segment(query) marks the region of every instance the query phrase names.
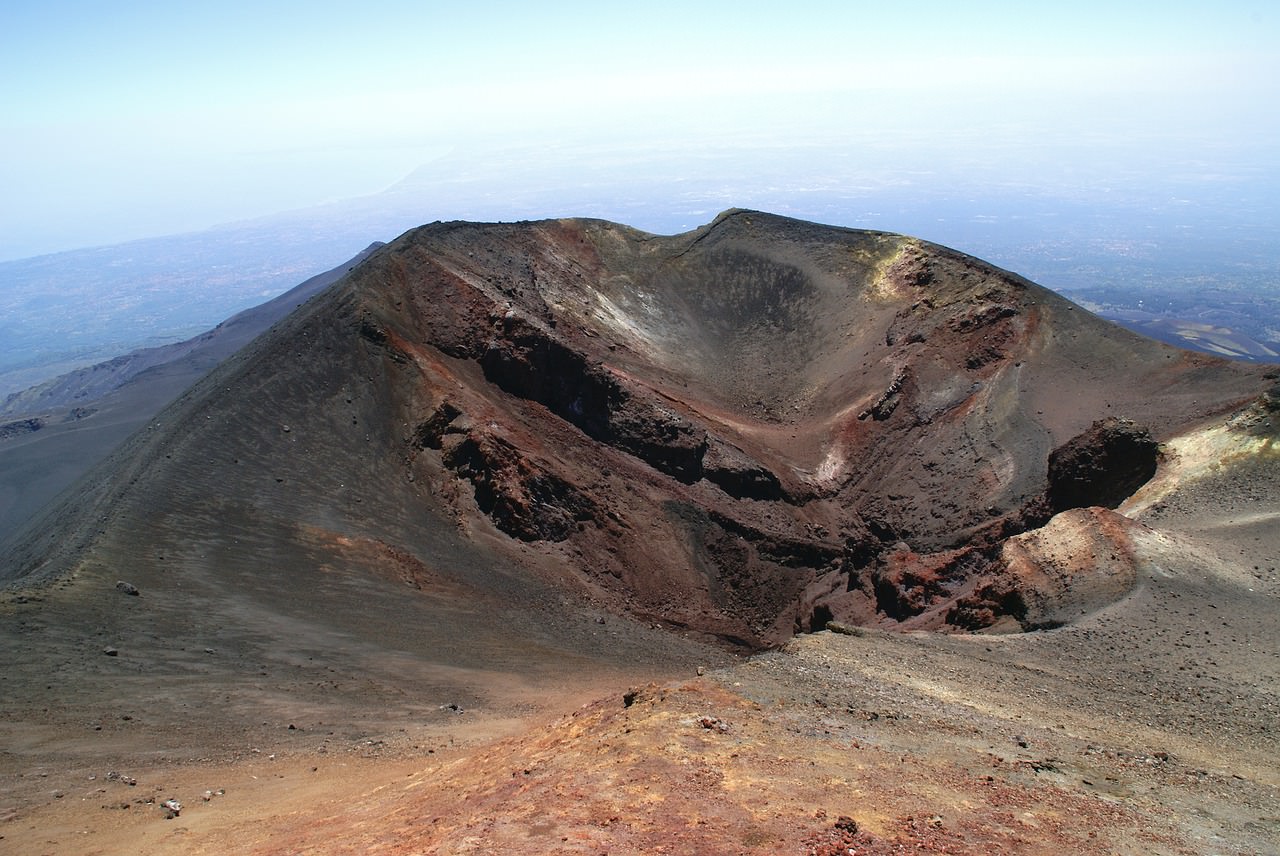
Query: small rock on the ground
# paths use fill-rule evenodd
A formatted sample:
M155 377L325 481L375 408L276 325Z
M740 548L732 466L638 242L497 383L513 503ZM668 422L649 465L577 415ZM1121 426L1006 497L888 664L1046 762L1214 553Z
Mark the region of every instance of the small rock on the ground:
M729 730L729 725L719 718L707 716L703 716L698 721L699 725L706 729L715 731L726 734Z

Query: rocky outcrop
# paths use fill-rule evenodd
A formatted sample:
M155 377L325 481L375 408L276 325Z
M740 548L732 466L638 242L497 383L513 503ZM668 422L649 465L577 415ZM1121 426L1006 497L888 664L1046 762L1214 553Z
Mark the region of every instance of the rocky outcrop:
M508 442L488 431L473 429L448 432L441 439L442 462L451 470L472 484L476 506L503 532L525 541L564 541L574 529L577 522L591 519L594 511L591 501L567 482L548 470L545 465L521 452Z
M784 493L777 476L766 467L750 457L740 449L716 437L708 437L708 446L702 461L702 472L705 478L715 484L732 497L762 500L777 500L783 498Z
M1054 451L1049 457L1046 501L1054 513L1069 509L1093 506L1115 508L1155 475L1159 454L1159 446L1149 430L1126 420L1107 418L1093 423L1089 429Z
M0 424L0 440L3 440L28 434L39 430L45 426L44 418L34 417Z
M538 402L592 438L628 452L662 472L689 484L702 477L702 459L707 447L707 435L675 411L629 388L600 363L591 364L587 358L509 310L500 323L498 333L489 341L479 361L487 379L509 393Z

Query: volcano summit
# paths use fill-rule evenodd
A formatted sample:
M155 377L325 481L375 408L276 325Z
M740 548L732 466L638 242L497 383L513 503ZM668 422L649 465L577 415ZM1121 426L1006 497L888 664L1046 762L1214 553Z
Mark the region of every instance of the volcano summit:
M593 220L423 226L387 245L189 390L6 546L2 577L16 593L4 608L35 623L77 679L47 690L70 709L95 692L153 694L163 709L218 704L225 723L289 709L333 723L368 702L388 721L439 709L435 702L469 691L463 706L519 697L540 680L590 687L584 671L631 677L782 645L795 634L834 629L1013 631L1063 627L1094 615L1143 585L1157 534L1121 506L1170 462L1165 444L1227 423L1240 439L1275 432L1265 368L1180 351L1111 326L1036 284L951 250L900 235L839 229L734 209L697 231L664 238ZM326 685L326 669L364 677L368 696ZM117 580L138 588L141 598L115 597Z

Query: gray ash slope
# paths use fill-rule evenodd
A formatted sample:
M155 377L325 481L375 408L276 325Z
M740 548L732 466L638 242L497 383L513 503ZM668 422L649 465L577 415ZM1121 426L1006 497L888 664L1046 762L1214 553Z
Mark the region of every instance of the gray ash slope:
M45 504L79 478L133 432L143 427L156 412L220 363L298 307L303 302L333 284L380 244L375 244L342 265L311 278L270 301L237 314L208 331L183 342L135 351L102 363L68 373L7 397L0 407L0 477L0 543L8 538Z

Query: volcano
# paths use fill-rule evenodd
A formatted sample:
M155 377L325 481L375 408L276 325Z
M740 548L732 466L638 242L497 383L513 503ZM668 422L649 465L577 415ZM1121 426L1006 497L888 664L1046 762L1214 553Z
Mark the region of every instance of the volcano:
M1021 278L952 251L902 236L828 228L753 212L730 211L696 232L664 239L605 222L569 220L509 225L435 224L406 234L272 331L153 422L13 554L7 575L47 577L126 556L135 577L190 572L205 580L248 574L266 585L273 567L304 578L311 568L356 563L372 574L421 565L440 580L501 588L466 571L484 543L485 564L565 589L646 621L759 649L831 622L973 629L1059 622L1123 594L1123 573L1101 585L1044 587L1010 569L1005 544L1070 508L1114 507L1154 474L1159 440L1241 405L1265 388L1260 370L1181 352L1126 333ZM1118 521L1095 527L1105 543L1123 539Z
M119 703L139 694L172 713L216 704L225 716L256 720L262 710L334 721L335 704L434 718L551 680L586 686L602 674L637 675L780 646L799 633L901 630L1015 632L1069 626L1128 596L1141 581L1150 529L1117 510L1164 465L1168 441L1228 420L1270 420L1267 368L1180 351L1116 328L1032 282L955 251L899 235L824 226L735 209L692 233L661 237L603 221L571 219L509 224L434 223L387 244L191 388L6 545L2 574L12 592L6 608L54 640L76 677L46 690L67 705L99 691ZM464 689L459 669L487 674Z

